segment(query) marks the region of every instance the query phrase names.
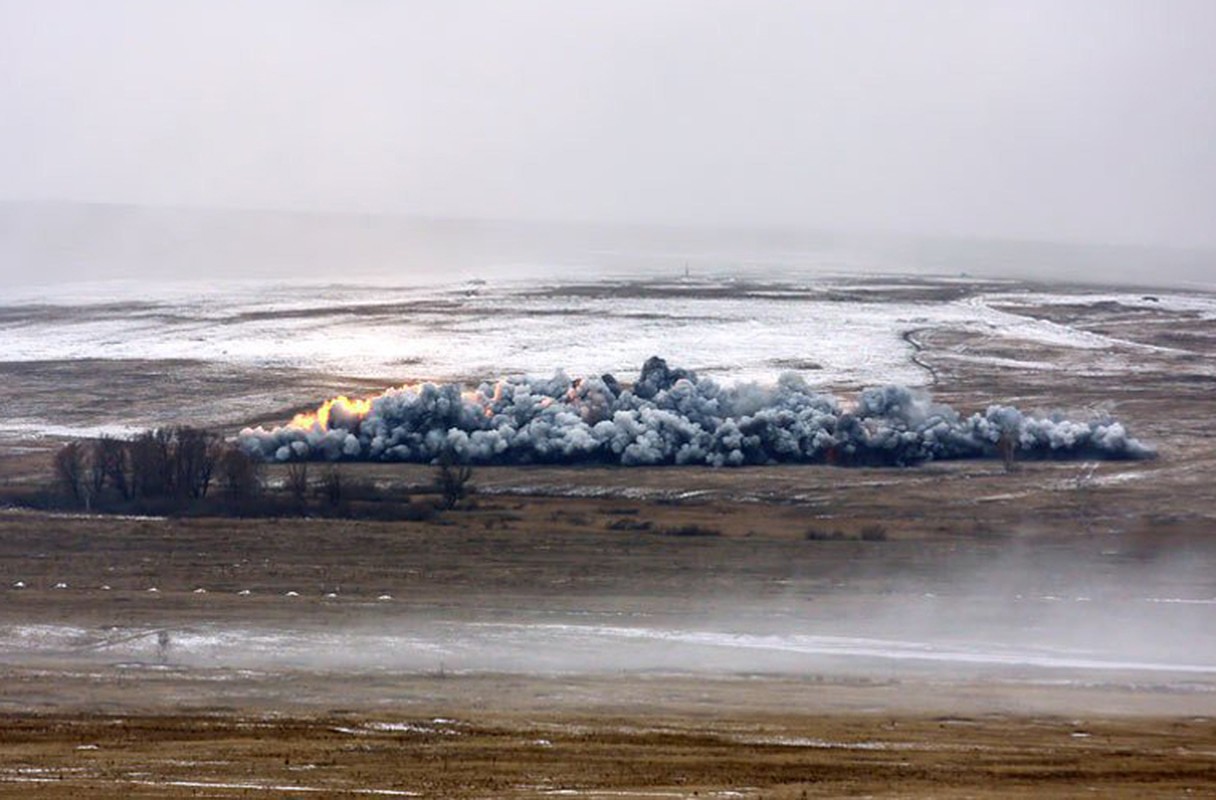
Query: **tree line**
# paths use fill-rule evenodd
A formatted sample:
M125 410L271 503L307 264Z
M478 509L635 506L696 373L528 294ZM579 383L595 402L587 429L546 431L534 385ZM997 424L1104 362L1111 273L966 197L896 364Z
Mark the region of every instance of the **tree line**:
M219 485L227 498L240 500L256 494L261 488L261 464L214 432L190 426L150 429L128 440L107 436L87 442L77 441L66 443L53 457L53 470L56 486L65 497L75 504L91 509L141 501L175 501L179 503L206 499L215 485Z
M437 460L432 485L419 488L435 500L415 502L406 494L382 491L372 483L345 477L339 465L330 463L320 470L319 481L307 461L290 461L282 467L282 481L265 481L265 464L215 432L190 425L151 429L127 440L110 436L64 444L54 455L52 465L54 490L51 505L120 513L181 513L256 516L308 515L381 517L391 519L426 519L438 510L452 510L465 502L471 490L472 469L449 452Z

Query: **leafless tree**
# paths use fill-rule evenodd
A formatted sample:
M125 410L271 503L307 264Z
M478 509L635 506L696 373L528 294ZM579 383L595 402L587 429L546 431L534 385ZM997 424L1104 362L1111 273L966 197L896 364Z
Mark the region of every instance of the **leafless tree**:
M204 498L209 490L222 444L217 434L187 425L171 428L161 428L148 431L135 438L129 445L132 478L135 494L144 497Z
M261 463L237 446L230 446L222 449L218 461L219 478L222 487L229 498L238 501L243 501L257 494L261 487L260 474Z
M99 496L105 486L106 478L105 456L102 443L107 439L103 438L92 442L88 467L88 484L92 496Z
M307 461L291 461L287 465L286 487L294 500L301 514L305 511L309 482Z
M133 484L128 478L130 458L129 449L131 443L108 436L104 436L94 442L92 450L90 487L94 496L100 495L108 482L122 500L130 499L133 495Z
M84 481L85 466L84 462L83 449L79 442L69 442L59 449L54 456L53 467L56 481L66 496L74 502L79 503L87 490Z
M469 493L469 483L472 477L472 467L466 462L459 458L452 448L446 448L436 461L435 485L441 496L441 505L446 510L450 510L456 507Z
M196 499L205 498L211 482L221 443L217 435L203 429L181 425L170 432L170 443L168 455L171 478L169 483L173 493L183 497L187 495Z
M326 500L331 507L336 508L340 506L342 502L343 492L343 481L341 472L338 466L335 464L329 466L322 477L322 490Z
M171 457L173 438L171 430L159 428L141 434L132 440L129 447L133 494L142 497L152 498L172 495L174 491L174 474Z

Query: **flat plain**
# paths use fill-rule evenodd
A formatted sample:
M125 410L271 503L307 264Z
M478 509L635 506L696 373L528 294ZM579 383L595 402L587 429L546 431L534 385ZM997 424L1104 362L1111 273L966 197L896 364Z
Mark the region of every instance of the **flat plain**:
M160 518L0 509L0 794L39 796L775 797L1175 796L1216 792L1216 460L1210 428L1216 379L1216 320L1204 295L1193 305L1133 289L899 282L890 290L874 280L814 303L949 302L951 314L909 314L897 346L937 399L969 412L993 403L1114 415L1159 451L1156 460L1129 462L938 462L907 469L478 467L471 504L426 520ZM3 393L15 416L82 430L106 425L105 408L122 408L123 423L197 422L226 427L281 421L319 395L383 388L390 380L377 373L171 358L6 361ZM0 461L4 492L20 493L46 480L57 437L11 426ZM698 302L719 289L645 283L565 288L563 298ZM344 464L347 478L426 501L432 470L426 465ZM845 392L867 374L842 360L833 385ZM977 324L949 322L980 294L987 298Z

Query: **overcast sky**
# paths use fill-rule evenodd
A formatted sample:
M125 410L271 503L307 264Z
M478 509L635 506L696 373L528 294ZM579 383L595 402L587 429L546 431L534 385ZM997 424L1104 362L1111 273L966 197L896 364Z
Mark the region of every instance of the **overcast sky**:
M328 210L445 216L811 228L1216 246L1216 1L804 2L621 1L490 2L87 0L0 0L0 197L219 207Z

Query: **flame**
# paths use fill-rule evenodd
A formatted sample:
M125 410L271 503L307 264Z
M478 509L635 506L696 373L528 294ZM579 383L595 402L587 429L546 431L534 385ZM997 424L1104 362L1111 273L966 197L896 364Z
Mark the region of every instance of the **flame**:
M322 430L329 430L331 417L336 408L344 419L355 418L361 420L369 414L374 401L385 394L397 392L419 392L425 384L421 383L406 383L388 390L383 394L376 397L353 398L343 395L326 401L314 411L296 414L287 427L303 430L311 430L315 428ZM474 390L468 389L461 391L461 398L466 404L479 406L487 419L492 419L495 413L494 407L503 399L505 383L499 380L495 385L493 396L488 398ZM545 398L541 407L547 407L553 402L552 398Z
M343 395L326 401L314 412L303 412L295 416L288 426L294 428L308 430L318 426L323 430L329 430L330 415L335 407L346 415L362 419L370 412L373 398L364 398L352 399Z
M501 402L504 391L504 382L500 380L495 383L493 395L487 402L480 398L476 399L483 407L483 413L486 419L492 419L495 413L494 408Z

